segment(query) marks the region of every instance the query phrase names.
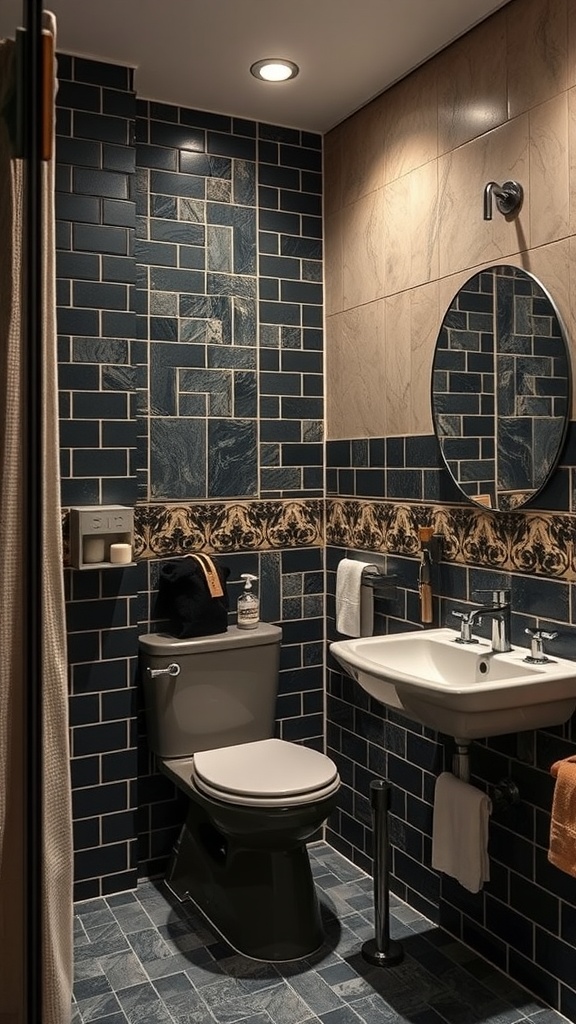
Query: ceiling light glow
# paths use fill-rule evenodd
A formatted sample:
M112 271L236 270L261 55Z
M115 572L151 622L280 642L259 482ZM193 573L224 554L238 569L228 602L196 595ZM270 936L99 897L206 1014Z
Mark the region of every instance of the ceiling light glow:
M259 79L269 82L280 82L295 78L299 71L299 67L293 62L283 58L268 58L256 62L251 66L250 70L253 76Z

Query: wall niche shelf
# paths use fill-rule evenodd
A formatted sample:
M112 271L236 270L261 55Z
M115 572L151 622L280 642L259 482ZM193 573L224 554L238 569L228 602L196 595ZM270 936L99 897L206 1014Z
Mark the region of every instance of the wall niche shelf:
M71 566L80 570L125 568L135 564L132 555L134 548L134 510L121 505L70 507L70 552ZM115 546L111 556L111 548Z

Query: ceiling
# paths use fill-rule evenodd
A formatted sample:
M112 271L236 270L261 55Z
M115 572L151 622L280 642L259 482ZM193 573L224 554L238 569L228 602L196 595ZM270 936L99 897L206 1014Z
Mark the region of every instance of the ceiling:
M47 0L45 6L57 14L59 50L134 65L138 97L323 133L504 4L508 0ZM260 58L284 56L300 65L299 77L286 83L262 83L250 76L249 66ZM0 37L11 36L20 16L23 0L1 0Z

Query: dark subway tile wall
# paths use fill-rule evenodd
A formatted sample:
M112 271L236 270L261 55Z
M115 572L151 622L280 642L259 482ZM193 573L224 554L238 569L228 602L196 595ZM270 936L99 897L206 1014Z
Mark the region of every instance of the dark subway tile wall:
M58 165L56 207L61 244L57 253L61 468L62 505L134 504L137 490L130 464L136 445L136 425L129 397L135 385L130 346L136 334L136 315L133 308L135 203L132 197L134 150L131 140L136 101L129 69L68 57L60 57L56 154ZM134 606L135 569L66 573L74 834L75 899L83 899L131 887L136 883L138 858L135 822L137 795L136 693L134 671L138 629Z
M283 625L282 667L277 712L277 734L321 748L323 740L323 563L317 526L299 522L308 497L323 495L322 358L321 137L153 103L136 103L129 69L62 55L59 60L57 234L59 365L63 505L132 504L160 494L165 500L267 498L267 524L259 531L262 506L242 510L241 542L229 558L231 607L234 611L243 570L258 574L263 619ZM184 815L183 802L170 782L156 771L147 748L137 675L137 637L155 627L154 598L159 562L157 555L133 568L66 572L76 898L83 899L134 887L138 872L161 872ZM257 551L268 528L284 532L287 549ZM202 535L210 536L218 511L215 502L205 508ZM263 230L268 201L283 219ZM277 497L299 497L294 505L272 508ZM264 255L276 261L261 265Z
M424 728L373 701L352 679L343 674L328 653L327 750L337 763L344 784L326 836L331 844L365 869L372 868L372 831L368 797L370 779L380 777L391 782L391 890L573 1019L576 1002L573 962L573 931L561 924L576 917L576 891L571 878L547 862L553 787L550 766L555 760L572 755L576 748L576 717L560 727L475 741L471 748L471 782L494 798L494 788L502 779L512 778L518 786L521 802L509 808L494 807L489 830L490 880L479 894L472 895L447 876L431 869L433 788L439 772L451 769L454 740ZM455 525L459 519L469 541L464 564L443 560L433 568L434 625L453 626L452 611L466 611L477 604L475 591L510 587L512 598L512 641L526 647L526 627L558 631L553 653L576 659L576 635L572 610L574 567L567 553L575 538L571 485L576 464L575 426L572 422L558 470L548 486L525 511L500 515L463 507L461 497L439 461L435 437L332 441L327 444L328 486L339 508L335 519L327 508L327 594L328 640L335 639L335 584L338 561L355 550L397 576L397 593L375 600L375 633L382 634L420 629L416 549L406 535L421 525L441 524L448 557L453 560L460 544ZM490 567L490 550L520 554L512 572ZM426 473L435 474L433 505L427 505ZM333 535L359 538L343 547ZM358 518L358 497L366 503L361 524ZM370 536L369 522L373 522L373 546L360 538ZM414 485L415 475L422 481L419 492ZM370 489L370 473L378 474Z
M126 496L126 481L133 440L130 433L131 417L127 396L134 383L127 342L135 336L136 317L132 309L131 287L134 277L132 238L135 222L135 204L131 197L134 156L131 134L136 107L131 71L76 58L60 58L58 101L58 116L56 209L60 230L70 242L57 251L57 275L60 297L57 322L60 346L59 385L61 395L63 464L62 505L123 503ZM126 438L113 445L102 442L102 428L111 419L127 427ZM111 335L109 313L118 313L122 318ZM119 227L116 200L122 203L124 224ZM89 420L94 428L91 434L82 428Z
M284 129L140 101L137 120L137 226L136 257L140 267L139 335L146 343L145 361L153 370L150 389L142 389L140 402L150 447L149 472L139 472L140 496L149 501L304 496L322 496L322 449L323 387L321 345L322 276L321 221L321 138L291 130L289 144L284 141ZM276 447L272 453L258 429L258 420L277 423Z

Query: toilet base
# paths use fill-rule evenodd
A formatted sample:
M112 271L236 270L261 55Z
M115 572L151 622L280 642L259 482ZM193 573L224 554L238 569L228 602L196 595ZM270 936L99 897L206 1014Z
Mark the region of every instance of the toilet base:
M319 948L324 938L319 905L305 842L294 844L287 850L267 847L249 848L245 836L226 836L215 827L201 803L191 798L187 818L172 854L166 877L168 887L180 901L191 900L226 941L237 951L251 958L271 962L278 962L306 957Z

